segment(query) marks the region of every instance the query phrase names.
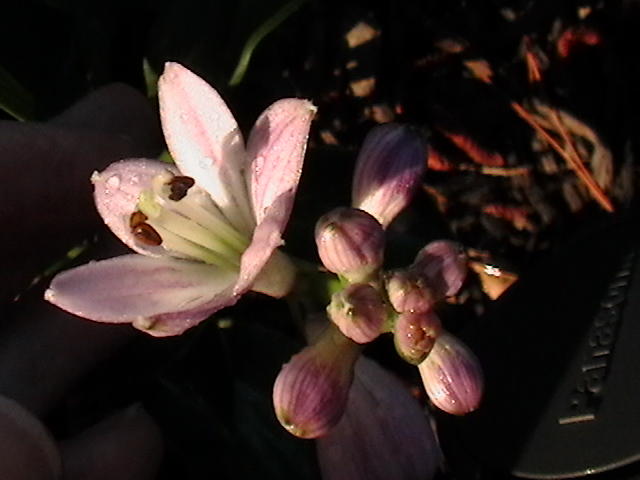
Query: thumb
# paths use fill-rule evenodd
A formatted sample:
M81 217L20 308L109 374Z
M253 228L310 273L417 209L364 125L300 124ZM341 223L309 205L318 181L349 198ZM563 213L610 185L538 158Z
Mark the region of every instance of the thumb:
M145 480L155 478L159 468L162 456L163 444L161 433L157 425L141 406L135 405L98 423L73 438L63 442L60 446L63 462L65 480L114 480Z

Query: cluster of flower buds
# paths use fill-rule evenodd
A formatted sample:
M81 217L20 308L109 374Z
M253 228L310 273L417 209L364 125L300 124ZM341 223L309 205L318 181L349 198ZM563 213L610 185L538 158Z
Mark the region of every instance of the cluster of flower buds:
M442 240L429 243L419 251L412 265L407 268L389 273L386 277L386 283L388 298L396 313L393 331L396 350L403 359L419 368L427 394L435 406L449 413L461 415L471 412L478 407L483 394L483 375L477 358L461 341L443 329L440 321L433 309L435 303L445 298L456 294L463 284L466 274L466 259L458 245L452 242Z
M326 313L334 325L316 344L305 349L284 366L274 386L274 403L279 420L292 434L307 438L323 436L341 419L353 375L353 365L360 351L359 345L371 342L383 332L393 331L397 352L406 361L419 367L428 394L435 405L453 414L467 413L478 406L482 392L482 374L477 360L469 350L444 330L433 308L434 304L448 296L455 295L464 282L466 271L466 260L457 244L447 241L433 241L419 251L412 266L387 273L382 270L386 227L409 202L425 168L425 150L420 136L409 128L394 124L387 124L376 128L368 135L358 157L353 184L351 208L338 208L321 217L316 226L315 234L319 257L327 270L338 275L343 287L333 294Z

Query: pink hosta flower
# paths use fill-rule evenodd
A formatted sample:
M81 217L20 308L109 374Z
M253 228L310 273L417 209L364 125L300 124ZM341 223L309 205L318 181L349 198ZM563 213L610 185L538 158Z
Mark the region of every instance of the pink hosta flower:
M477 358L469 348L460 340L447 332L442 332L438 337L431 351L424 361L418 366L426 392L435 406L449 413L457 415L464 415L478 408L483 395L484 385L484 379L481 367Z
M356 364L354 379L344 414L341 420L329 434L315 441L323 480L431 480L442 461L442 454L427 414L397 378L371 360L361 357Z
M373 128L365 139L357 160L352 189L352 205L371 214L386 228L402 209L408 205L426 167L426 154L425 147L419 135L408 127L391 123Z
M285 295L293 282L293 268L286 256L275 249L282 244L281 236L289 217L301 170L310 125L315 109L309 101L294 99L283 99L273 104L259 117L250 134L246 148L236 121L217 92L200 78L179 64L168 63L159 82L159 96L162 125L168 147L176 163L176 168L154 160L134 159L117 162L93 176L96 205L105 222L120 239L137 253L85 265L57 275L46 294L46 299L71 313L97 321L115 323L132 323L135 327L157 336L180 334L223 307L234 304L242 294L251 289L277 296Z

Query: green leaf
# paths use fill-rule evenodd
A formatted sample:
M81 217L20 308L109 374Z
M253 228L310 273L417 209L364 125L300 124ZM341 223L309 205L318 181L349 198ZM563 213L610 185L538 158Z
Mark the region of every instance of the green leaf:
M153 68L150 64L147 58L144 58L142 67L143 69L143 74L145 82L147 97L150 98L156 98L158 91L157 86L159 75Z

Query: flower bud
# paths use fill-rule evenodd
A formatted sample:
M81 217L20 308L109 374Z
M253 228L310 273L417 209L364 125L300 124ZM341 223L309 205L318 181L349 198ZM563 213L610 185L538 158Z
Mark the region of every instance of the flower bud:
M360 344L371 342L380 335L386 316L386 309L380 294L374 287L368 284L352 284L333 295L331 302L327 308L327 314L345 336Z
M449 413L457 415L463 415L476 409L479 405L483 392L483 375L478 359L464 343L449 333L443 332L437 339L432 351L418 367L427 393L432 402L439 408Z
M364 281L382 265L384 250L384 231L378 221L365 211L352 208L337 208L320 218L316 225L315 236L319 255L325 267L330 271L343 276L352 282Z
M444 297L454 295L459 291L465 279L467 271L466 257L462 251L460 245L454 242L444 240L440 240L429 243L419 251L411 268L422 275L437 297Z
M283 366L274 384L273 399L276 416L285 429L294 435L303 438L316 438L324 435L338 423L344 412L353 376L354 365L360 353L360 347L342 334L331 324L321 336L316 344L306 347Z
M392 271L387 277L386 282L387 294L392 305L395 310L400 313L405 312L424 312L430 310L437 299L436 299L433 291L427 283L422 275L412 269Z
M425 169L426 159L426 152L420 136L408 127L390 123L373 128L365 139L359 154L354 175L352 193L352 205L370 213L386 228L401 210L408 205Z
M432 311L417 313L402 313L397 317L394 328L394 342L398 353L404 360L414 365L419 365L428 356L442 331L442 327L439 317Z

